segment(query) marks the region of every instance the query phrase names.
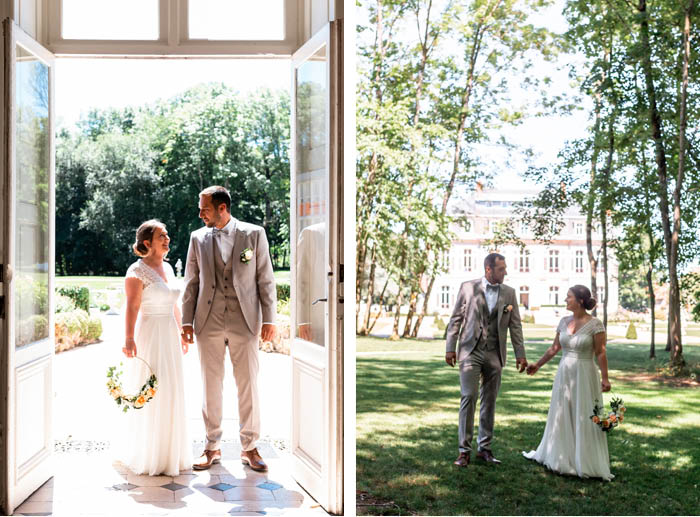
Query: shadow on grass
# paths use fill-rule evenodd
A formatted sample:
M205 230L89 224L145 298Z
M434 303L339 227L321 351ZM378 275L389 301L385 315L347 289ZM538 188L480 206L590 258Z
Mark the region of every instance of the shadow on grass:
M611 482L558 475L522 457L521 452L536 448L544 429L558 357L531 378L517 373L511 356L503 372L503 381L497 404L493 451L504 464L493 467L472 458L472 465L464 470L451 465L457 454L457 415L459 403L459 379L457 370L445 365L441 354L433 350L406 360L393 356L362 358L357 360L357 488L381 500L395 503L383 507L359 506L358 514L424 514L431 515L512 514L541 515L564 514L695 514L700 503L697 486L700 475L700 445L698 441L700 390L673 388L629 381L624 378L625 373L646 369L646 345L609 346L609 358L613 371L613 392L625 398L628 408L626 421L608 437L612 471L616 478ZM532 361L540 357L547 344L528 344L528 357Z

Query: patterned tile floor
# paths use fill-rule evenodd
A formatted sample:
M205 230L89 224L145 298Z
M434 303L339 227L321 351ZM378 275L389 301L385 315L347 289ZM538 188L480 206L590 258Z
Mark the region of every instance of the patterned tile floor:
M260 443L258 448L269 467L268 473L257 473L239 461L240 447L236 444L224 443L222 447L223 461L206 471L186 471L177 476L146 476L134 474L121 464L112 461L108 452L89 453L79 452L62 452L55 455L55 476L42 486L15 510L15 515L93 515L97 516L162 515L242 516L247 515L328 515L293 479L289 472L290 456L265 443ZM199 455L202 445L194 445L195 455Z

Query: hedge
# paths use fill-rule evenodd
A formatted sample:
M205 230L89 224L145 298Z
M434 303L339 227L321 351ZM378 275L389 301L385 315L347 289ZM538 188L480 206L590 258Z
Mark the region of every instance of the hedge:
M72 285L63 287L57 289L58 293L71 299L77 309L81 309L89 313L90 299L90 293L87 287Z

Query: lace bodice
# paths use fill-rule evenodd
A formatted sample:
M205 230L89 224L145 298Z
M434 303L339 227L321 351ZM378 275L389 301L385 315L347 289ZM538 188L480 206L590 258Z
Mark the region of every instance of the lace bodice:
M173 308L180 294L181 289L174 274L171 265L164 261L163 266L166 274L167 282L155 271L140 259L129 267L126 274L126 278L138 278L143 284L143 290L140 311L142 315L169 315L173 314Z
M559 341L562 347L562 352L563 356L573 356L583 358L592 358L594 353L593 340L594 335L605 331L605 327L599 319L594 317L579 328L573 335L569 334L568 327L573 319L573 316L568 316L561 319L557 331L559 334Z

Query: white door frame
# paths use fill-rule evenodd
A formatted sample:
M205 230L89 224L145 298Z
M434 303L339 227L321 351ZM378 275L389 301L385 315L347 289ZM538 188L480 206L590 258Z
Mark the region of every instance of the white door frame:
M290 227L292 276L291 332L292 378L292 434L293 476L329 513L341 513L343 508L343 301L341 292L343 251L342 147L342 21L328 23L293 55L290 154L291 194ZM326 303L325 347L297 338L297 240L298 232L296 218L299 203L296 185L296 68L312 57L316 52L325 47L327 65L326 74L326 124L327 144L326 168L328 180L327 190L328 208L325 221L327 269L328 279L326 294ZM304 448L302 442L309 412L314 415L313 422L321 422L322 428L321 458L315 458ZM309 408L302 405L312 402L320 403L321 407ZM311 392L302 395L302 383Z
M3 221L2 252L2 269L1 273L4 316L1 323L3 348L0 360L0 389L3 395L0 406L7 428L0 433L1 453L8 461L0 469L0 506L10 513L53 474L52 462L53 444L52 427L54 332L54 311L53 307L55 238L55 210L54 187L55 183L54 98L54 56L26 33L9 18L3 21L4 40L2 94L4 109L2 127L2 189L6 202L1 216ZM15 79L16 49L19 45L48 66L48 127L49 137L48 206L48 337L20 347L15 347L15 327L16 309L13 273L17 235L15 231L17 165L15 160L16 102ZM19 403L24 389L31 391L32 382L34 387L38 384L43 394L43 413L38 420L43 423L43 429L32 431L41 433L39 446L35 436L31 456L20 465L18 460L26 434L19 428L32 412L42 409Z

